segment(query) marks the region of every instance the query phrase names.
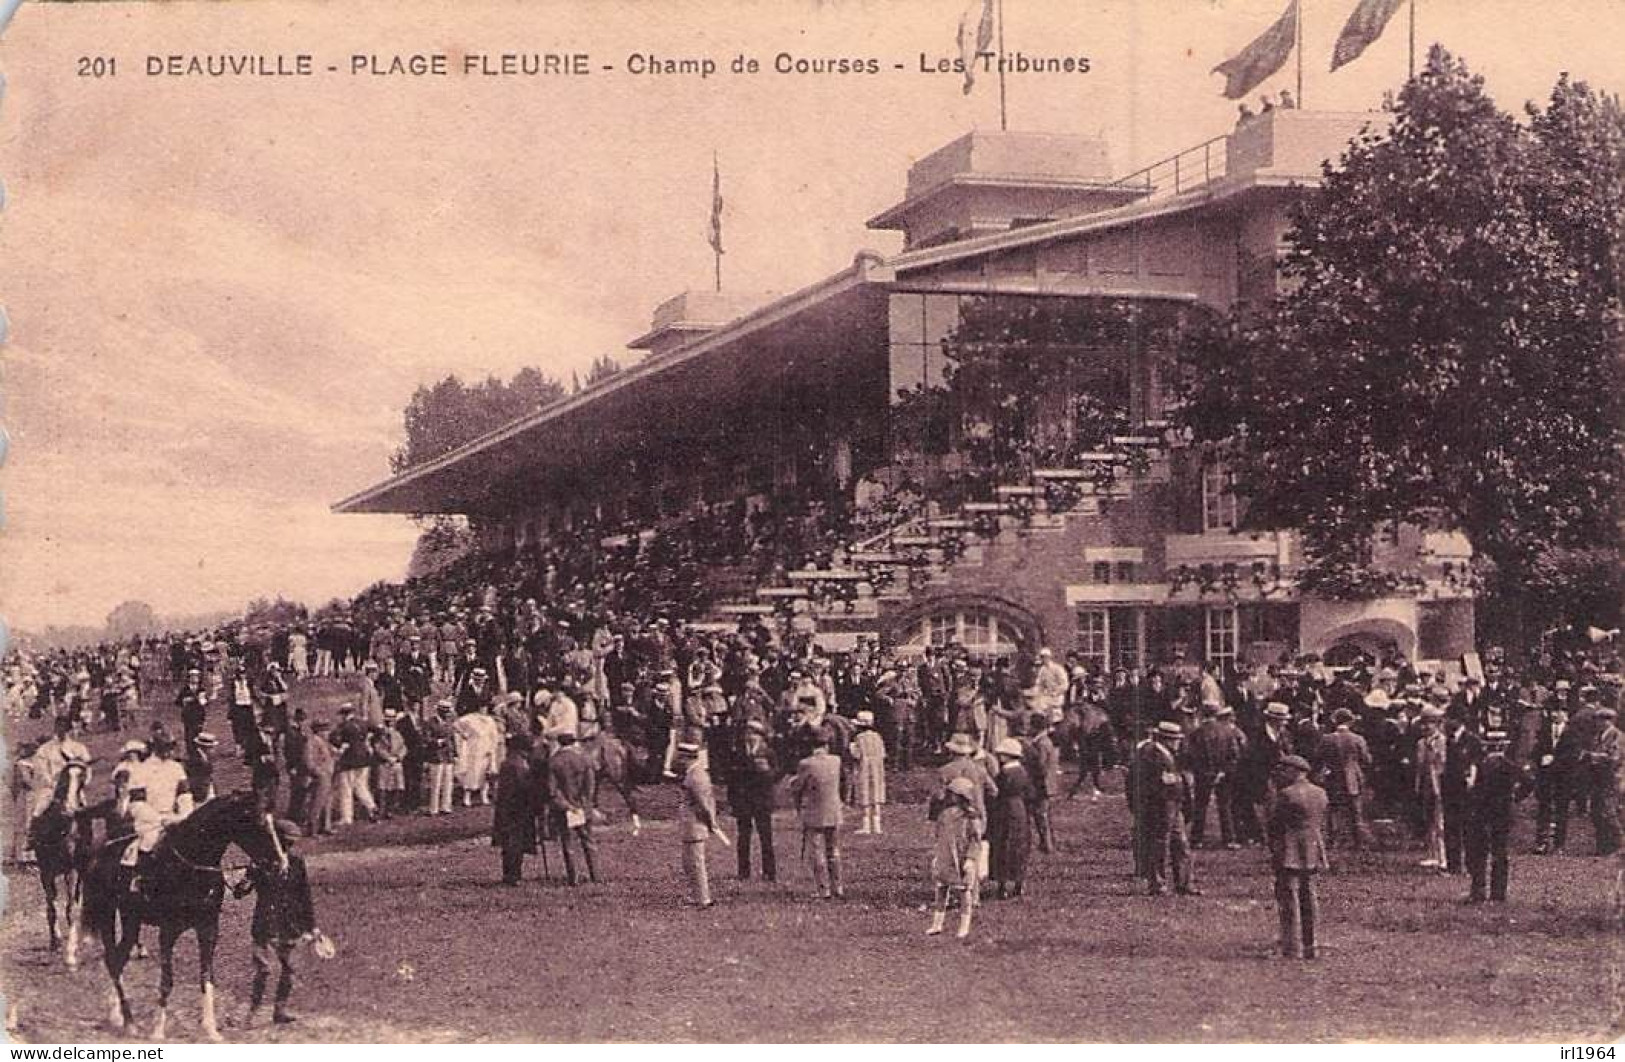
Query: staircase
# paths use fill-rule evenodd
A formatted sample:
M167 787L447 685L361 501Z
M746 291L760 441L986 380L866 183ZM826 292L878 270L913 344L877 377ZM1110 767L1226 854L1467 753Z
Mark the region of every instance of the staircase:
M1114 502L1132 499L1141 484L1167 482L1171 432L1167 422L1146 422L1142 434L1112 437L1110 449L1077 455L1072 467L1035 469L1023 481L997 485L988 498L966 502L947 512L910 518L835 550L830 567L790 570L782 584L758 586L751 597L718 605L706 627L733 628L743 617L756 616L767 622L799 615L811 616L822 641L849 641L856 635L879 637L883 612L966 576L968 569L983 567L992 551L1033 548L1034 536L1057 535L1073 520L1100 520L1108 516Z

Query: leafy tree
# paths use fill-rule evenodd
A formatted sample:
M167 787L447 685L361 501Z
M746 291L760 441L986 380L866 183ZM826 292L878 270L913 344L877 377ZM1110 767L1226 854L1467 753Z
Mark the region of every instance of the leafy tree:
M525 367L507 383L493 376L471 386L453 374L433 385L416 389L404 412L405 443L391 456L392 470L398 473L443 455L472 440L511 421L561 399L566 394L562 385L536 368Z
M623 368L618 361L607 354L594 359L583 385L589 388L603 382L620 373Z
M1586 566L1548 562L1550 550L1586 551L1618 547L1622 443L1620 424L1620 223L1625 214L1625 127L1618 104L1565 77L1527 126L1495 108L1480 79L1435 45L1422 72L1401 90L1388 131L1363 133L1294 210L1284 294L1265 307L1242 308L1187 346L1185 420L1198 441L1227 449L1253 526L1302 528L1308 558L1303 581L1317 592L1354 598L1393 589L1394 579L1368 565L1372 529L1399 522L1464 531L1485 560L1491 591L1513 599L1537 577Z
M119 640L155 632L160 629L159 621L151 606L144 602L131 600L120 603L107 615L105 623L105 637L110 640Z
M1130 363L1121 355L1125 349L1170 350L1184 325L1185 310L1171 304L1145 304L1119 299L1044 299L989 297L963 300L957 325L942 341L943 382L922 384L901 393L894 423L904 446L922 454L958 453L963 471L952 485L972 495L1000 484L1020 481L1036 468L1073 466L1081 453L1111 449L1110 437L1130 431Z
M287 600L279 595L274 601L267 598L257 598L250 602L244 611L244 624L251 627L264 625L276 627L283 626L303 620L307 615L307 609L301 604Z
M474 536L466 521L454 517L441 515L428 520L420 534L409 562L407 574L408 579L430 574L459 559L473 547Z

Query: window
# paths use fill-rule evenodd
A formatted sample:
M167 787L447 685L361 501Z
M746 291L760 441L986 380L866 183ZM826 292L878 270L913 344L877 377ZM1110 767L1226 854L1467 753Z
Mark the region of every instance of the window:
M1216 666L1234 666L1237 656L1238 628L1236 607L1206 608L1205 660Z
M967 647L988 645L992 640L993 620L986 612L971 612L962 615L962 640Z
M1111 574L1112 570L1111 563L1106 561L1099 561L1094 563L1093 568L1093 578L1096 583L1109 584L1112 580Z
M1118 607L1110 609L1108 617L1112 667L1130 670L1141 668L1143 660L1143 649L1141 637L1141 614L1138 609Z
M922 649L927 645L941 649L953 643L960 643L975 657L1009 656L1017 651L1019 640L1015 631L985 611L968 610L933 615L917 624L902 649Z
M1235 530L1237 523L1237 501L1233 490L1234 478L1229 469L1221 464L1212 464L1204 467L1202 475L1202 497L1203 531Z
M1103 668L1107 667L1109 644L1109 624L1107 611L1103 609L1082 609L1077 612L1077 650L1080 657L1088 663Z
M1114 564L1115 580L1119 583L1134 583L1136 574L1135 565L1132 561L1121 561Z

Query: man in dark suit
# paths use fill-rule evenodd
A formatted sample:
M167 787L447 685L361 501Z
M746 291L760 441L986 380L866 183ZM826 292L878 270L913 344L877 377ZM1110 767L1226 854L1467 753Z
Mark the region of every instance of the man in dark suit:
M763 879L770 882L776 881L776 865L772 821L775 785L778 775L764 720L752 719L746 722L727 778L729 802L737 824L737 867L739 880L748 880L752 874L751 852L753 831L759 838L761 851L761 866Z
M1525 783L1523 770L1507 753L1509 741L1506 731L1490 730L1483 737L1484 755L1474 774L1467 798L1466 862L1472 880L1468 903L1482 903L1486 898L1486 878L1488 885L1488 899L1499 902L1506 901L1509 881L1508 843L1514 802L1522 793Z
M1572 745L1565 747L1563 741L1568 722L1568 713L1555 697L1548 697L1541 706L1532 723L1534 734L1530 755L1534 775L1537 801L1535 854L1542 855L1554 850L1561 851L1566 840L1568 814L1576 769Z
M1465 850L1468 809L1468 794L1473 785L1475 773L1483 755L1482 744L1476 735L1469 731L1462 720L1447 716L1445 722L1445 759L1440 791L1444 820L1444 838L1447 870L1452 874L1465 871Z
M1269 811L1268 832L1280 931L1280 947L1283 957L1312 959L1316 957L1316 926L1318 915L1315 875L1327 867L1323 832L1328 801L1326 792L1308 780L1309 763L1301 757L1290 755L1283 758L1276 767L1278 784Z
M524 855L536 852L535 810L532 801L535 787L530 760L531 742L527 734L518 734L507 737L505 758L498 772L493 810L492 845L500 850L503 885L516 886L521 882Z
M1331 817L1327 838L1328 842L1334 842L1339 821L1346 823L1351 846L1359 850L1367 838L1362 806L1366 789L1366 775L1372 764L1372 756L1365 738L1351 730L1354 714L1346 708L1337 710L1333 715L1334 732L1322 739L1319 749L1319 762L1329 802Z
M800 761L797 773L790 784L790 794L799 814L803 840L803 851L811 863L817 895L821 898L844 899L838 834L842 819L842 807L840 794L841 760L830 753L828 734L820 728L814 732L812 753Z
M1176 893L1182 895L1201 895L1192 883L1192 859L1182 809L1185 802L1185 776L1178 763L1177 755L1184 733L1178 723L1164 720L1136 749L1134 776L1134 809L1138 834L1144 846L1142 868L1148 880L1150 896L1159 896L1165 893L1164 875L1170 863Z
M1188 741L1190 762L1195 778L1195 791L1190 829L1193 846L1201 847L1203 841L1208 804L1216 801L1221 843L1227 849L1238 848L1235 825L1235 791L1238 786L1238 777L1247 748L1247 739L1234 721L1234 708L1221 703L1197 728Z
M1264 840L1264 833L1258 826L1258 809L1262 809L1266 817L1273 797L1273 774L1276 762L1294 752L1290 709L1284 702L1272 701L1267 704L1263 712L1264 726L1250 742L1245 762L1246 786L1249 797L1247 813L1237 825L1244 840Z
M423 649L421 637L412 637L409 642L409 651L398 659L398 672L401 689L406 705L416 712L421 712L423 705L430 693L431 682L434 671L434 663L432 655Z
M917 670L917 678L921 696L927 743L932 751L939 749L947 736L949 687L944 668L940 665L934 647L927 646L924 652L924 658Z

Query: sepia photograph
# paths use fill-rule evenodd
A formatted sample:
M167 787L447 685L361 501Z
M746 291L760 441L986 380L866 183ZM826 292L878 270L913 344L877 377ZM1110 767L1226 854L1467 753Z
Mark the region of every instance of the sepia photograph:
M1625 1031L1625 742L1621 736L1625 509L1625 2L1606 0L33 0L0 4L0 745L9 798L1 826L0 1003L11 1058L28 1045L980 1044L1223 1045L1539 1045L1549 1059L1611 1060Z

